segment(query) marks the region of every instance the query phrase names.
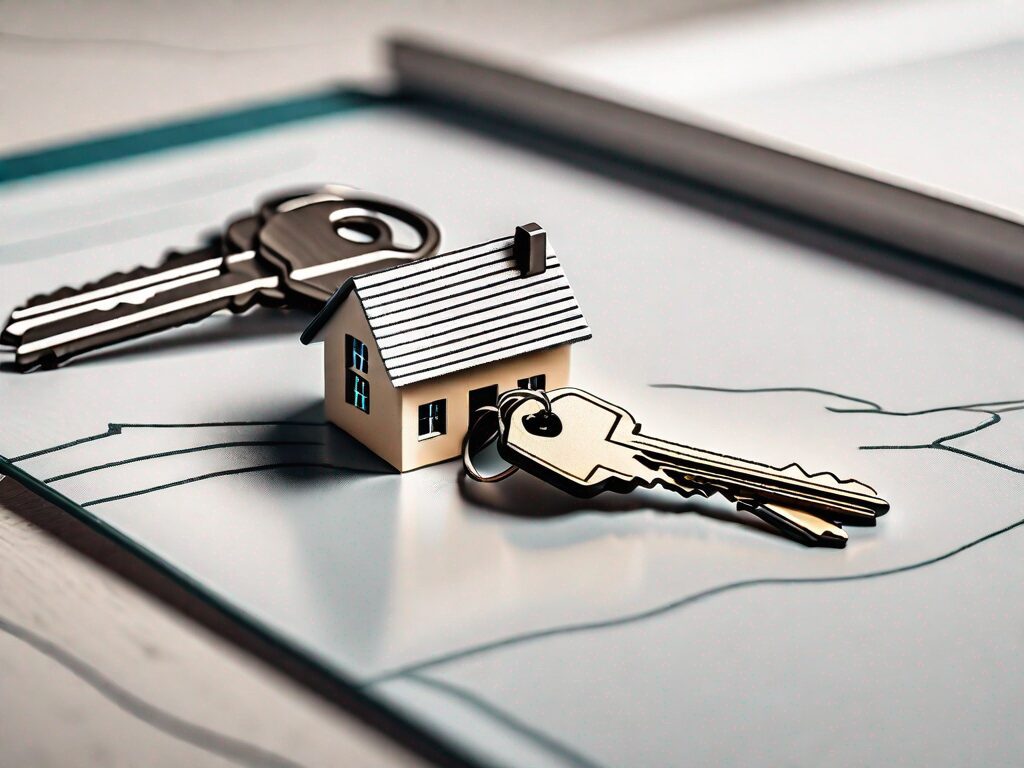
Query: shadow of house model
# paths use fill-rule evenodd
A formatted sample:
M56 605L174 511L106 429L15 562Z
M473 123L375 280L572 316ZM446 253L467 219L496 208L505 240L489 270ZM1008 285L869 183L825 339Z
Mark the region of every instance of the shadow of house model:
M474 410L495 404L499 393L517 387L548 389L568 384L571 345L592 335L556 254L548 247L545 231L536 224L521 225L511 236L351 278L340 287L300 336L303 343L324 342L326 418L402 472L458 456Z

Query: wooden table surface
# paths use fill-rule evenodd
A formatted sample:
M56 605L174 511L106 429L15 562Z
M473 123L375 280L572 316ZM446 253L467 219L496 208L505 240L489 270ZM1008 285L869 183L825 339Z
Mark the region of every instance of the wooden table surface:
M140 765L153 766L296 766L424 764L403 749L351 715L299 679L276 669L287 664L204 603L142 561L9 478L0 479L0 766Z
M223 765L294 766L425 764L375 728L379 723L331 687L236 625L167 577L7 477L0 481L0 766L219 766ZM644 0L640 2L466 3L434 0L411 7L399 2L360 4L311 0L295 3L204 3L200 4L0 2L0 155L42 146L322 86L326 82L381 75L380 38L394 26L473 36L478 41L517 28L524 44L538 49L705 10L716 0ZM5 403L0 379L0 431Z

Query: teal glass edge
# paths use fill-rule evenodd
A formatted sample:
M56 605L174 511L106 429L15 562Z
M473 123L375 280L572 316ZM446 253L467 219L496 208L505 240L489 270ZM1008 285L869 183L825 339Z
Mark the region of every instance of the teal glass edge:
M58 145L40 150L0 157L0 185L41 175L98 164L206 141L234 136L317 117L338 114L374 106L392 104L399 100L394 96L372 94L354 89L338 88L275 101L247 105L238 109L165 123L152 127L100 136L82 141Z

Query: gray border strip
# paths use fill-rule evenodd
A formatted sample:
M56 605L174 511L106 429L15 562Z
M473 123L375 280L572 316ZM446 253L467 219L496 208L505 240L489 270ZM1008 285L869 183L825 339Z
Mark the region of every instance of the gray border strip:
M941 195L938 190L923 191L840 167L789 146L771 146L760 138L695 116L658 113L651 105L627 103L624 96L599 95L596 86L560 80L557 75L521 61L499 61L489 53L463 53L424 39L398 38L390 43L390 56L402 90L419 97L476 110L651 167L655 167L900 248L1018 288L1024 287L1024 218Z

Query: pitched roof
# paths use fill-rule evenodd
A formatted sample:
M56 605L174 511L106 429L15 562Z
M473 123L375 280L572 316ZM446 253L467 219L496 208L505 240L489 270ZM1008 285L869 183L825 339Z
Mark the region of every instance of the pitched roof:
M510 357L588 339L592 335L556 254L548 247L544 273L523 277L512 254L512 236L352 278L336 292L301 335L304 344L315 340L332 315L352 291L359 297L391 382L399 387Z

